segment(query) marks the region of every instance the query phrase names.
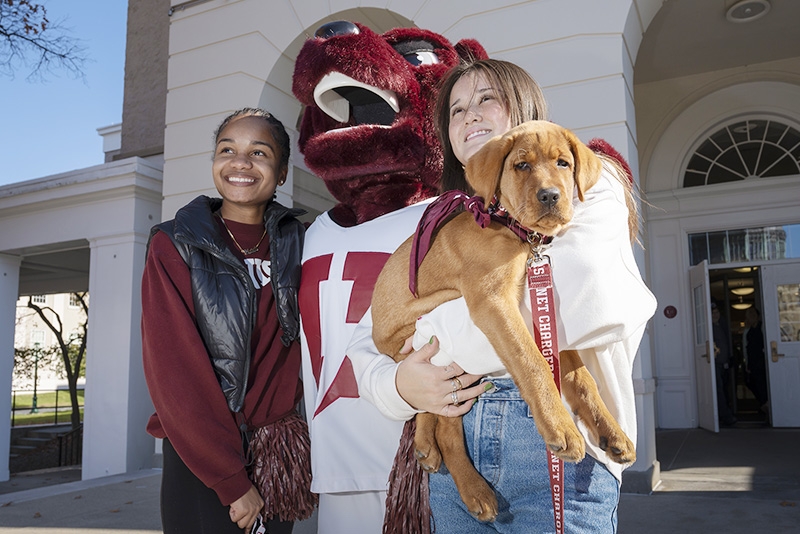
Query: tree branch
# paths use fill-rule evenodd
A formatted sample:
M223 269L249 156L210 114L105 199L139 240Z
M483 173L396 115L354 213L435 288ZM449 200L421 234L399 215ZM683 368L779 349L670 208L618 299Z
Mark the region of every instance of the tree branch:
M85 49L79 40L72 37L60 21L52 23L47 19L45 6L26 0L0 0L0 74L13 79L17 69L23 67L29 69L28 80L42 79L56 70L65 70L75 77L84 77L83 68L88 59L85 54Z

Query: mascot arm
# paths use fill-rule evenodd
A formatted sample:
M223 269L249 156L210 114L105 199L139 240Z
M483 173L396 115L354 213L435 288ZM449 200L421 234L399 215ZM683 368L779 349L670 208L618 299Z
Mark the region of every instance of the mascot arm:
M396 388L395 381L398 364L391 357L379 353L372 339L372 314L370 308L355 329L346 353L352 363L359 390L359 395L377 407L380 412L386 417L393 420L408 420L419 412L412 407L401 397Z

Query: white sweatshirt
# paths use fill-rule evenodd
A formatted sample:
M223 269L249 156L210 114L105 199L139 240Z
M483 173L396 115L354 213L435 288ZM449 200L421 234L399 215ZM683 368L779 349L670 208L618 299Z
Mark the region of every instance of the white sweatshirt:
M632 376L633 362L647 322L655 312L656 300L643 281L634 258L628 230L628 214L623 187L605 167L600 179L586 194L583 202L574 197L574 216L568 227L555 237L546 254L551 258L557 317L559 350L578 350L584 363L597 382L601 397L628 437L636 443L636 415ZM417 350L435 334L439 340L439 352L432 361L435 365L445 365L453 360L469 373L493 377L508 376L500 360L486 337L471 320L464 299L460 298L443 304L418 320L414 344ZM352 361L361 397L370 401L387 417L402 420L409 419L417 412L400 397L395 386L396 365L390 357L378 354L371 337L372 316L368 311L357 328L347 352ZM620 481L623 467L611 461L580 422L579 428L586 439L588 453L605 465ZM530 296L526 290L521 311L532 331Z

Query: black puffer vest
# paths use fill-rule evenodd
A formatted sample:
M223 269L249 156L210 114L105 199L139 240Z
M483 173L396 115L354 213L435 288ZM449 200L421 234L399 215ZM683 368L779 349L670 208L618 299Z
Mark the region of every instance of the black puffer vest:
M251 336L255 325L257 302L255 289L243 264L229 249L212 214L222 206L222 199L199 196L176 213L175 219L153 226L150 237L160 230L167 234L189 267L197 324L231 412L241 411L246 391L251 353ZM299 337L299 319L298 294L305 227L296 217L306 212L298 209L290 209L272 200L267 206L264 221L270 240L271 284L275 298L280 324L283 330L282 343L287 346Z

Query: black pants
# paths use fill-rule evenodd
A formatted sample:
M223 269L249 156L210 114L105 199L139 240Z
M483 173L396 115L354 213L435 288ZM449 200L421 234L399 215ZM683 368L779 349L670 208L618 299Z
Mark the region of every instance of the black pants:
M198 479L186 466L171 445L168 439L163 439L163 466L161 492L161 508L162 526L164 534L240 534L244 531L231 521L229 514L229 506L222 506L215 492ZM272 518L267 524L268 534L291 534L294 522L283 522Z
M763 356L759 359L749 362L749 373L747 377L746 383L758 401L762 405L767 404L769 400L768 393L766 363Z
M725 424L730 424L735 423L736 419L729 403L730 369L724 366L726 365L715 361L717 399L718 403L718 419Z

